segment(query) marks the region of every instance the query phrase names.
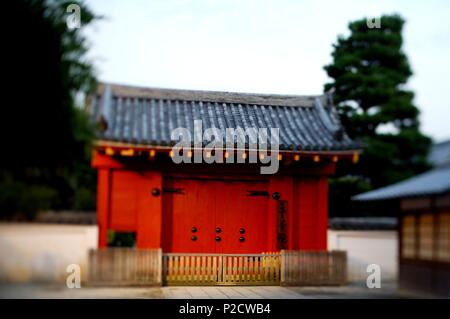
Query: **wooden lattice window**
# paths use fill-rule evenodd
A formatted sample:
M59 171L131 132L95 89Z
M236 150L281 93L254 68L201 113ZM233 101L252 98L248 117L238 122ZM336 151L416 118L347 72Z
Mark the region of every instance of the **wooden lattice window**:
M416 233L415 220L415 216L411 215L407 215L402 218L402 258L415 258Z
M438 261L450 262L450 213L447 212L438 214L437 236L436 255Z
M433 214L424 214L419 217L419 259L429 260L433 259Z

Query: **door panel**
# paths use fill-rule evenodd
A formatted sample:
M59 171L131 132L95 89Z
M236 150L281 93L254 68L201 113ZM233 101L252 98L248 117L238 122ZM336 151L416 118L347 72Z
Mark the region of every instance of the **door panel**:
M217 225L223 228L222 242L217 243L216 251L219 253L260 253L267 248L267 197L263 195L252 196L248 196L248 191L255 191L262 192L267 191L267 183L255 182L221 182L220 188L222 192L218 193L216 211L216 215Z
M209 186L207 182L185 179L169 179L164 182L163 193L163 248L165 251L185 253L196 252L206 252L213 253L215 250L215 246L213 226L215 222L214 207L214 196L210 196ZM182 191L180 193L173 190Z

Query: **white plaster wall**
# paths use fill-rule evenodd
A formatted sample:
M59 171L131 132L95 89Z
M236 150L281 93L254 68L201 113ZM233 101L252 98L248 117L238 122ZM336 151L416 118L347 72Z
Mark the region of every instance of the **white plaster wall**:
M348 277L350 281L365 281L370 273L367 273L367 266L370 264L378 264L381 268L381 281L392 281L397 279L398 267L398 239L396 231L346 231L328 230L328 249L346 250L348 258Z
M18 282L37 281L64 281L67 277L66 269L69 264L80 264L82 280L86 278L88 250L92 248L97 248L98 232L97 226L87 225L32 224L16 223L0 223L0 281Z

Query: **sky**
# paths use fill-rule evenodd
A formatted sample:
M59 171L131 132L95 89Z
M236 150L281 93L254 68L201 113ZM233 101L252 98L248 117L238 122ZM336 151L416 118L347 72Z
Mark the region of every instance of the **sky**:
M321 94L325 83L330 81L322 67L331 62L332 44L336 42L338 35L348 35L348 23L353 20L398 12L407 22L404 29L404 50L408 57L414 73L407 86L416 93L415 102L421 111L422 130L437 142L450 138L450 0L399 0L381 1L341 0L337 1L301 0L160 0L87 0L88 6L103 18L85 30L90 47L89 57L94 63L98 77L102 81L141 86L258 93L299 94Z

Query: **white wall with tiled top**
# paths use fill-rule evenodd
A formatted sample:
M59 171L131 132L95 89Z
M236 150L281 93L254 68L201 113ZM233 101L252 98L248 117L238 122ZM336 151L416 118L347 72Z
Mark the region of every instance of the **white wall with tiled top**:
M0 223L0 281L7 282L22 282L39 281L49 282L53 281L64 282L68 274L65 269L71 264L80 264L82 280L86 278L88 250L97 247L98 237L98 230L96 225L70 225L48 224L16 223Z
M370 273L367 272L367 266L371 264L378 264L381 268L381 281L392 281L397 279L398 269L398 239L396 231L355 231L333 230L328 230L328 250L346 250L348 258L348 277L349 281L365 281Z

